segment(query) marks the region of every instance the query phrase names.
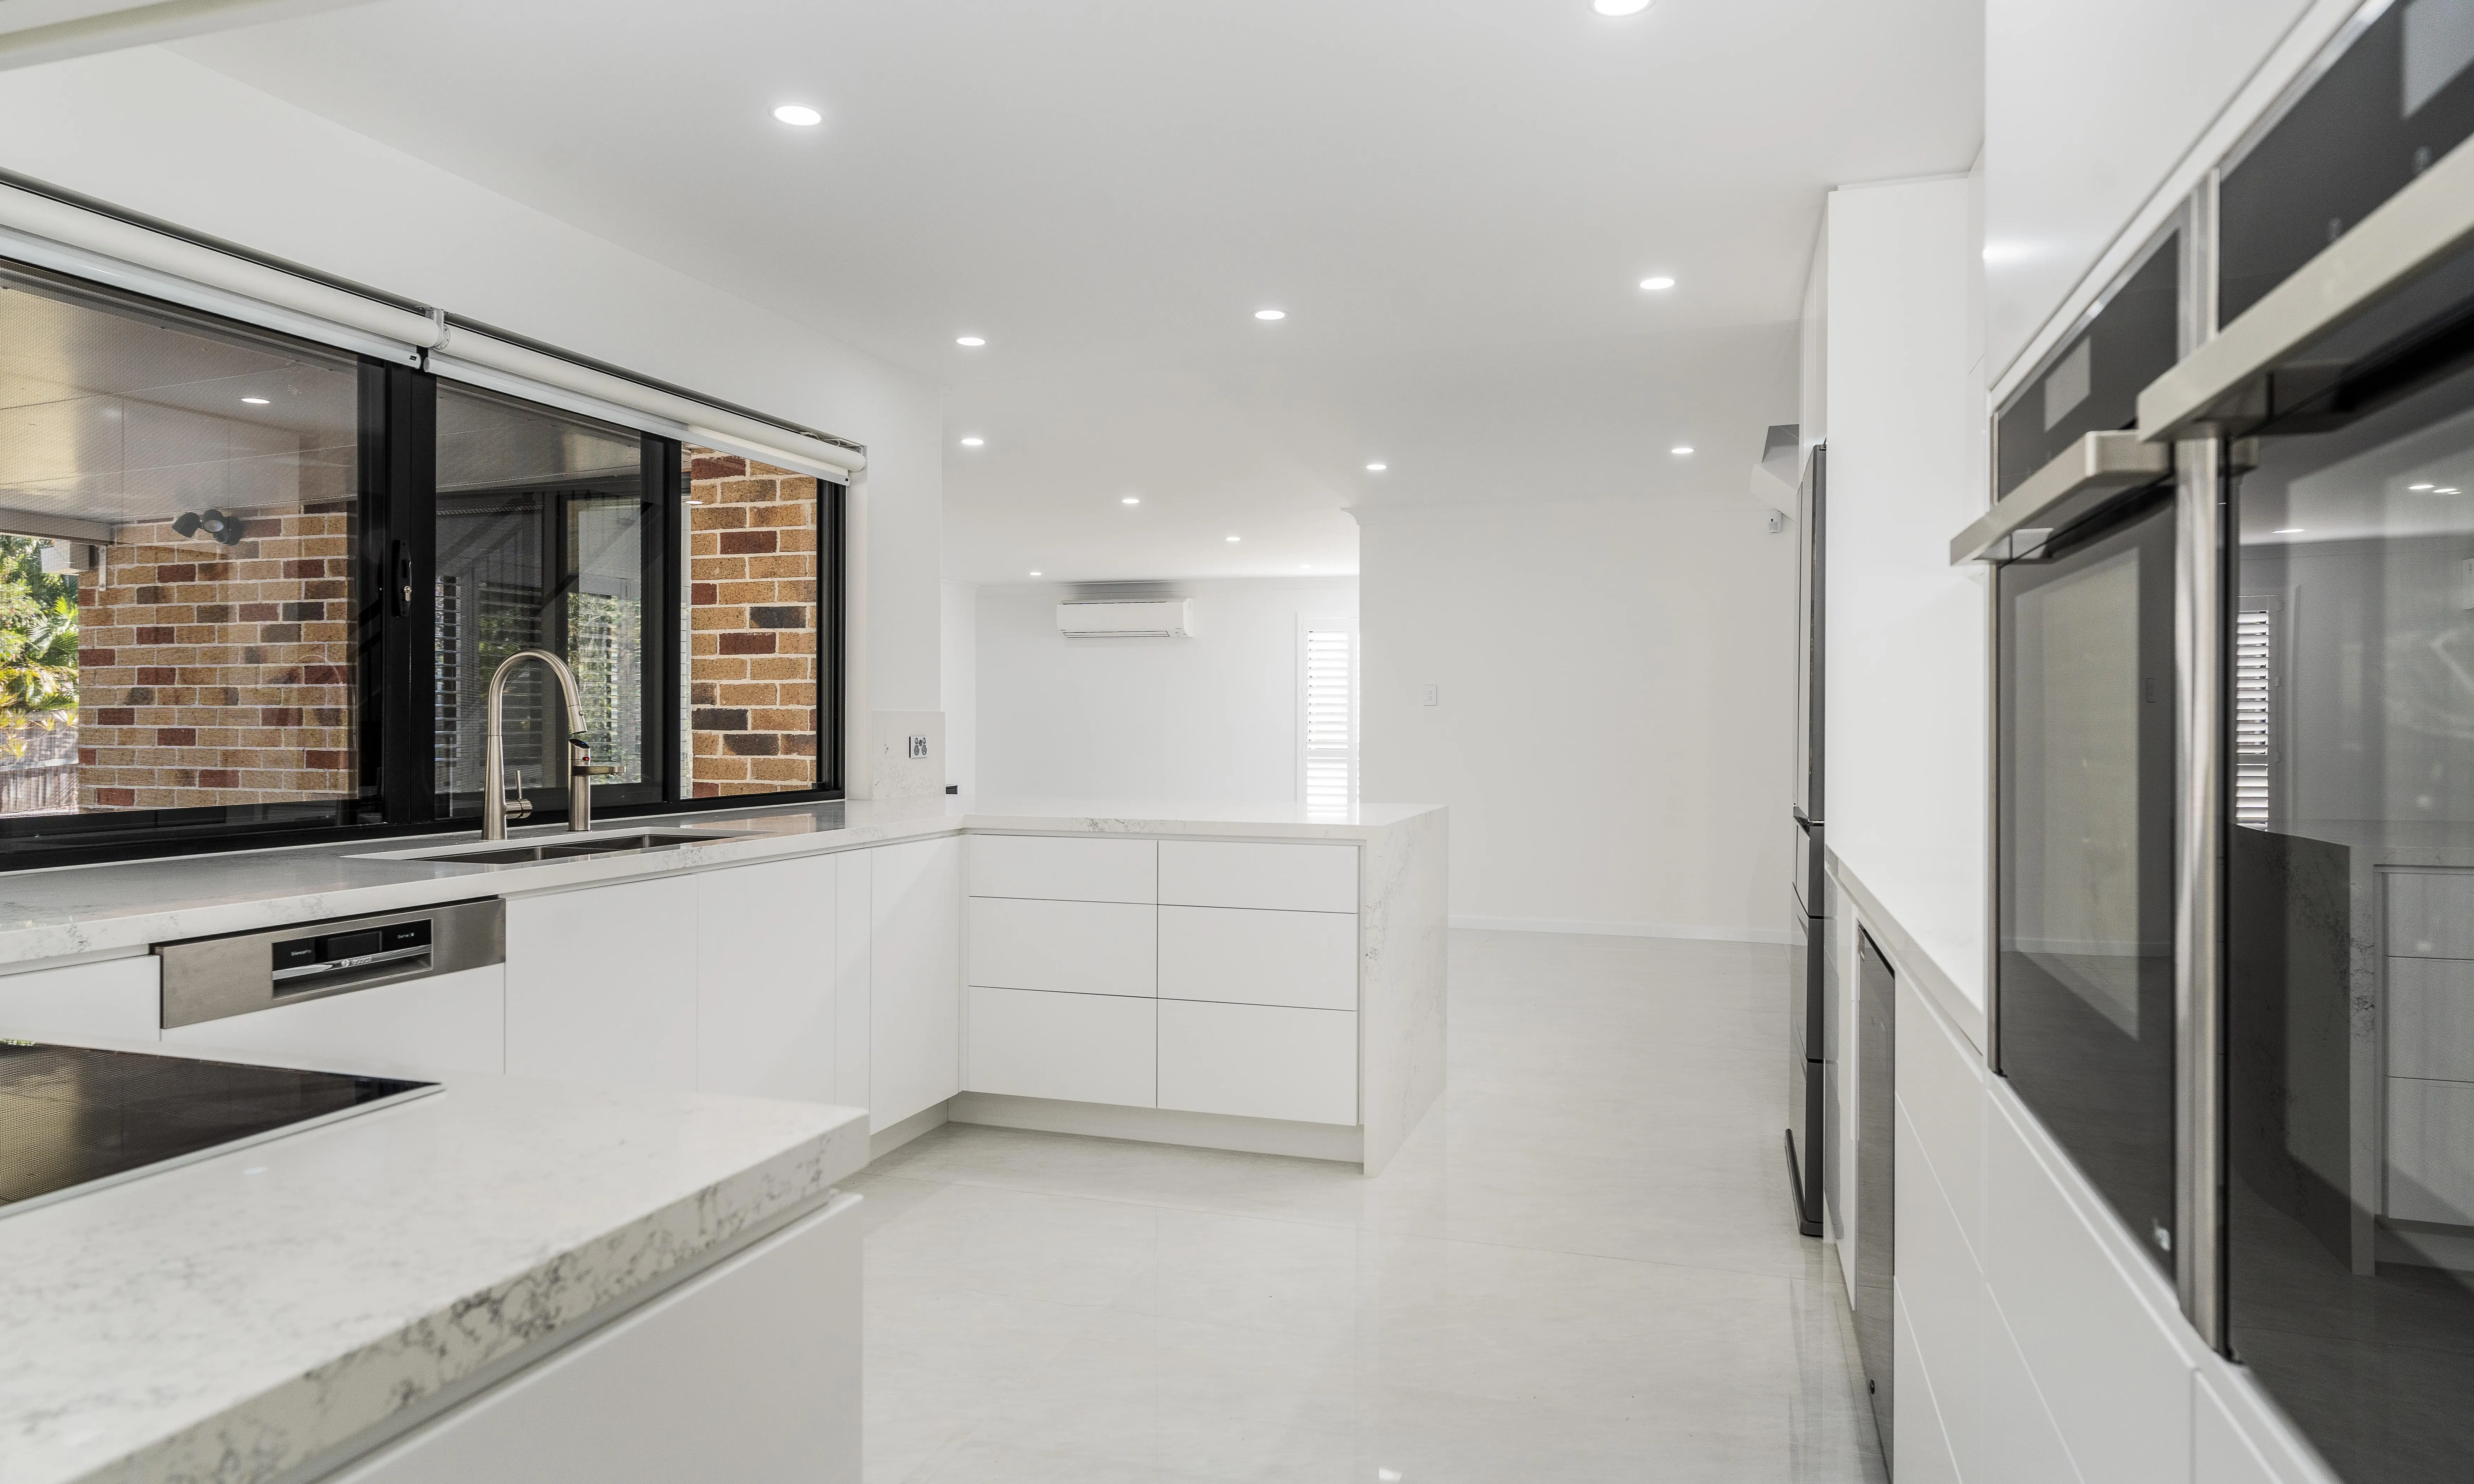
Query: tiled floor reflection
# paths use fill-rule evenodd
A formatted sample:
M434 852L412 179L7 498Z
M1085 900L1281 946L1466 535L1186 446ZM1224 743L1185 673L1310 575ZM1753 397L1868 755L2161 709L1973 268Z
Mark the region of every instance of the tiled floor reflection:
M1873 1481L1882 1477L1832 1256L1795 1233L1781 1151L1784 949L1736 945L1502 933L1454 934L1449 1089L1390 1169L1372 1182L1339 1164L950 1125L885 1158L855 1185L869 1197L866 1470L869 1484L1249 1480L1426 1484L1613 1481Z

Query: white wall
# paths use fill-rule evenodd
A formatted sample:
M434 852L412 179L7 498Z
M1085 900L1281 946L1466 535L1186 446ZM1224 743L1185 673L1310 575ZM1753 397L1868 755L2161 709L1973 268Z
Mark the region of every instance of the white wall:
M934 710L938 706L938 594L942 467L941 412L934 388L832 339L159 48L144 48L0 73L0 129L12 169L233 241L868 444L871 468L857 491L864 506L864 569L852 574L865 604L852 615L855 726L872 710Z
M1363 697L1366 798L1445 803L1451 810L1451 910L1457 922L1784 942L1789 886L1795 538L1766 531L1764 510L1742 495L1359 509L1367 675ZM1793 395L1792 327L1781 326L1774 406L1741 409L1745 425L1785 421ZM1424 685L1439 685L1440 705L1421 705Z
M940 648L939 680L946 732L947 781L965 795L976 793L977 745L977 623L979 587L973 584L946 581L940 584Z
M1061 584L983 586L977 598L977 787L982 794L1223 802L1287 802L1298 798L1298 619L1357 614L1358 580L1333 579L1200 580L1173 585L1169 591L1194 600L1196 634L1190 638L1066 639L1057 630L1054 606L1077 591Z
M1971 299L1977 269L1969 180L1957 179L1840 189L1831 194L1827 221L1828 562L1826 815L1828 845L1958 989L1981 1004L1984 959L1986 582L1981 567L1951 568L1947 542L1985 509L1979 343L1972 339Z
M2311 4L2311 0L1993 0L1986 6L1986 261L1989 294L1986 351L1997 381L2175 167Z

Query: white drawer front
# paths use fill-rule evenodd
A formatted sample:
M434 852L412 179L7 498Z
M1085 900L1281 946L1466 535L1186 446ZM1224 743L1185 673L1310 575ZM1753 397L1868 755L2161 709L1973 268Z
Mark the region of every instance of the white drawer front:
M2474 961L2396 957L2387 960L2386 1027L2389 1074L2401 1077L2447 1079L2474 1082Z
M1345 1125L1357 1123L1357 1017L1347 1012L1164 1000L1158 1002L1158 1106L1165 1109Z
M2474 1225L2474 1083L2391 1077L2388 1082L2389 1147L2387 1214L2405 1219Z
M1159 842L1159 901L1184 905L1352 913L1357 911L1357 850L1354 846L1177 841Z
M2387 953L2399 956L2453 958L2474 958L2474 871L2396 871L2386 873L2389 910Z
M150 954L0 976L0 1037L39 1041L96 1039L149 1041L160 1039L159 960Z
M1156 1040L1155 1000L974 987L968 993L968 1042L964 1088L971 1091L1143 1107L1156 1106Z
M1115 838L971 835L968 890L973 896L1076 900L1152 903L1156 898L1156 841Z
M1357 920L1354 915L1162 905L1158 910L1158 983L1162 997L1333 1010L1357 1009Z
M499 1073L504 1069L504 966L492 965L441 975L303 1001L163 1031L165 1042L244 1054L258 1053L324 1062L333 1070L392 1069Z
M974 898L970 902L970 955L967 976L972 985L1016 989L1123 995L1152 995L1156 986L1156 908L1147 904Z

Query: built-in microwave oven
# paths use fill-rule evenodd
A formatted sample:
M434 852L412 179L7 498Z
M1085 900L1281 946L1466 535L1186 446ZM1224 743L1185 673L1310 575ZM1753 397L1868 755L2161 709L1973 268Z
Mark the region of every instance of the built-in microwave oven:
M2178 218L2179 357L2138 391L2130 427L2091 428L2024 476L1953 546L1953 559L1996 562L1995 1048L1998 1069L2174 1281L2186 1317L2257 1380L2342 1478L2394 1484L2464 1477L2474 1444L2474 4L2459 0L2372 0L2205 181ZM1997 441L2068 352L2069 338L1996 418Z

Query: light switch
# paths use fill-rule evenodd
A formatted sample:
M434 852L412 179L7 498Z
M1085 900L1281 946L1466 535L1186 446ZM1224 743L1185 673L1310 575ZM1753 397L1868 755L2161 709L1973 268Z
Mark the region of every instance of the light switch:
M1423 687L1422 704L1427 706L1435 706L1440 705L1439 685L1434 684L1428 684Z

